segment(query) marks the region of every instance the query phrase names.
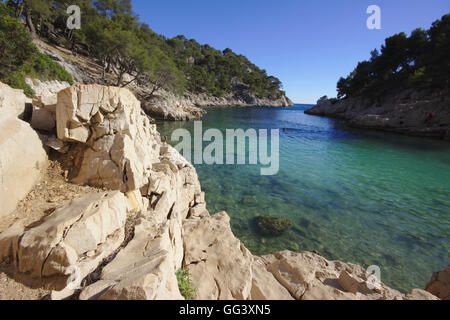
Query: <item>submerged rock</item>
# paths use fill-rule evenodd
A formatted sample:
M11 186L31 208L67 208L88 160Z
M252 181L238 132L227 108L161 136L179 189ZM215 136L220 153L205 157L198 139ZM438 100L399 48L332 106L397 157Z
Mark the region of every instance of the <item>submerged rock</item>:
M258 216L255 220L259 232L264 235L271 236L278 236L291 227L293 223L289 219L285 218L279 218L264 216Z

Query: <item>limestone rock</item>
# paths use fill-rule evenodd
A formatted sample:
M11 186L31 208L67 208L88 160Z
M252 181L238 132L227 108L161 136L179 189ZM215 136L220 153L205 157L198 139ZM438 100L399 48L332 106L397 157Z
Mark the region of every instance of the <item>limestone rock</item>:
M47 162L47 156L41 141L35 131L31 128L29 124L15 117L9 117L4 114L8 113L2 107L0 110L0 202L0 217L4 216L12 212L16 207L18 202L24 198L30 191L34 185L40 178L42 170L46 168Z
M450 266L443 271L434 273L430 281L426 286L426 290L432 294L443 300L450 300Z
M189 270L193 286L196 290L196 299L215 300L232 299L245 300L250 298L252 286L252 255L238 239L234 237L229 224L229 217L225 212L221 212L209 217L204 218L200 220L188 220L184 222L183 229L185 245L185 259L184 264Z
M25 111L25 109L27 98L23 92L24 90L14 89L5 84L0 81L0 111L3 117L9 116L17 118L22 118Z
M405 300L415 300L413 301L420 300L439 300L439 298L432 294L426 291L418 289L414 289L407 294L406 293Z
M447 134L450 129L450 114L448 106L450 102L449 96L440 92L430 93L426 91L421 91L406 89L401 91L385 96L380 100L375 102L370 99L366 99L362 97L353 97L339 100L333 99L322 99L317 102L317 105L305 111L306 114L332 117L346 120L350 126L374 129L391 131L403 134L428 137L433 138L446 139ZM424 121L429 114L433 114L433 120L430 124Z
M280 284L270 272L268 272L265 264L263 259L256 256L252 264L252 279L251 300L293 300L293 298L287 289Z
M57 94L61 91L71 86L68 82L55 80L47 81L41 81L38 79L26 78L25 80L27 84L31 87L34 92L36 97L40 104L39 107L45 106L50 108L51 107L55 108L57 103Z
M84 289L80 297L84 300L96 299L105 300L183 300L179 290L175 274L177 266L174 259L177 248L174 248L169 224L158 225L146 220L142 220L135 228L135 236L127 246L103 269L100 281ZM182 242L176 245L182 247Z
M129 191L138 190L148 182L153 163L159 162L159 156L160 138L155 126L150 124L149 120L140 108L140 103L129 90L121 88L92 85L76 85L58 92L58 101L56 110L58 138L63 141L80 143L84 148L76 154L76 176L72 181L76 183L104 187L114 190Z
M267 265L267 270L271 272L275 277L296 299L303 300L378 300L385 299L389 300L398 299L403 299L403 295L399 292L389 288L380 282L376 285L372 285L368 280L368 275L365 269L356 265L334 261L329 261L319 255L309 252L301 252L297 253L285 251L269 256L262 257Z
M95 270L100 263L120 246L124 239L124 229L127 211L125 198L121 192L116 192L93 194L74 201L69 205L59 209L37 224L32 225L24 229L17 224L0 235L0 243L8 245L1 252L0 260L8 259L16 265L19 272L29 274L32 278L41 279L43 284L51 289L59 291L69 287L74 290L88 274Z

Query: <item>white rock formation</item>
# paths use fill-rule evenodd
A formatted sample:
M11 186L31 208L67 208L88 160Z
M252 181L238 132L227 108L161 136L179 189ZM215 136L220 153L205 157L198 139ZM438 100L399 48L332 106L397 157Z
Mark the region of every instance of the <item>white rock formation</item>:
M129 90L119 88L94 85L76 85L59 92L56 111L57 117L57 133L60 140L67 142L79 142L81 147L77 155L78 172L73 182L80 184L86 184L105 187L109 189L125 191L137 190L147 184L152 164L159 161L160 138L155 126L150 124L149 119L140 108L140 103Z
M0 112L2 112L2 117L11 116L17 118L22 118L25 111L25 105L28 100L23 91L24 90L14 89L5 84L0 81Z
M4 216L12 212L16 207L18 202L24 198L39 179L42 171L46 168L47 162L47 156L39 137L29 124L17 118L25 108L25 97L22 91L13 89L6 85L0 83L0 193L0 217Z
M105 300L182 300L175 274L177 267L174 259L176 249L173 245L169 223L161 225L156 225L146 220L142 219L135 228L135 234L133 239L102 271L100 280L92 285L84 289L80 296L82 300L100 299ZM177 241L177 245L182 247L181 235L177 235L181 238Z
M36 225L26 227L16 224L0 235L0 261L8 260L17 267L18 271L27 274L36 279L40 279L47 288L59 291L76 289L84 278L96 269L101 262L115 251L124 242L124 229L127 212L127 204L124 195L116 191L107 193L92 194L78 200L74 200L71 204L57 210Z

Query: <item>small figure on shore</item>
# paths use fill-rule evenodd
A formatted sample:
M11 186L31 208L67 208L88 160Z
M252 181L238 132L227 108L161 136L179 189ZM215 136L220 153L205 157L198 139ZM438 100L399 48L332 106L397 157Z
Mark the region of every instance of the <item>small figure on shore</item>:
M428 125L429 126L432 124L433 116L434 118L433 114L430 113L425 119L424 123Z

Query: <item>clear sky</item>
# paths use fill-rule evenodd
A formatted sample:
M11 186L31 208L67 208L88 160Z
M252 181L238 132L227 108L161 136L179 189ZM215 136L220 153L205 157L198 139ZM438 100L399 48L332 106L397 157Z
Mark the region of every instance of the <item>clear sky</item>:
M450 0L444 0L300 0L165 0L161 1L133 0L134 10L155 32L171 37L182 34L189 38L193 38L202 44L208 44L219 50L229 47L235 52L246 56L254 63L282 81L288 96L296 103L315 103L322 95L336 96L336 84L339 77L348 75L359 61L368 59L372 50L381 46L385 38L399 32L410 32L418 27L429 28L431 23L450 11ZM366 25L366 21L369 16L366 12L369 5L378 5L381 9L381 30L369 30Z

